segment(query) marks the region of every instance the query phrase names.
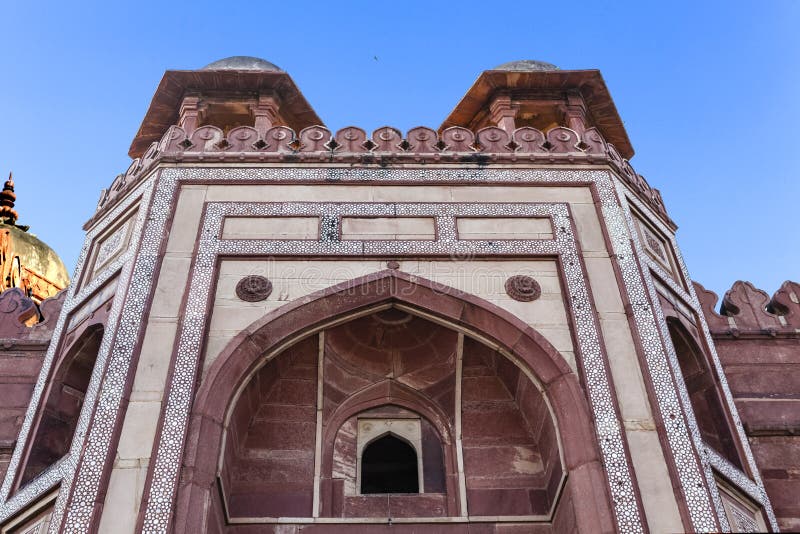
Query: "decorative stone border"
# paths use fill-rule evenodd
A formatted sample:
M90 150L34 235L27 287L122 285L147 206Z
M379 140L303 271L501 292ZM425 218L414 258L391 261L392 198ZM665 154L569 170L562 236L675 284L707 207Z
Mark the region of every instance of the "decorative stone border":
M642 340L642 348L661 414L685 413L665 429L684 496L694 530L716 530L714 509L721 507L703 482L708 468L703 466L685 421L693 418L681 408L664 347L648 295L652 298L654 287L644 285L650 274L639 266L630 243L635 242L639 256L644 257L627 208L621 208L609 171L574 170L429 168L423 169L307 168L172 168L161 170L154 198L149 197L157 178L154 174L143 180L146 170L156 166L157 152L154 147L141 161L135 161L129 174L136 177L135 187L124 180L117 187L118 198L126 197L98 213L86 238L73 279L80 279L92 240L142 195L141 205L129 248L76 295L72 286L42 367L11 463L1 490L0 521L12 516L60 482L61 488L50 531L58 531L68 498L73 497L64 531L85 532L101 485L100 474L111 448L110 435L121 420L119 400L125 383L129 380L133 346L143 333L141 314L152 288L167 221L171 217L178 181L277 183L405 183L470 184L502 183L517 184L594 184L609 237ZM119 271L120 279L118 294L124 295L126 288L132 301L123 308L124 298L115 299L70 454L8 500L19 462L41 399L47 377L68 314ZM634 532L644 529L629 472L619 480L623 485L615 511L620 530ZM163 530L171 509L171 493L152 492L146 506L155 531ZM774 528L777 524L768 502L723 375L722 388L736 424L749 464L762 491L764 507ZM621 435L615 413L610 419L606 410L595 414L605 455L624 446L620 442L610 443L612 435ZM605 366L601 355L585 358L587 378L592 381ZM203 321L196 304L188 306L184 324L190 330ZM564 262L568 280L578 276L581 262ZM702 327L711 347L715 365L720 367L702 312L698 311ZM588 294L573 295L576 311L581 304L590 312ZM575 322L578 328L596 328L594 317ZM97 402L104 365L110 369ZM173 419L169 425L185 429L186 419ZM108 362L110 345L116 334L114 357ZM688 281L685 266L675 245L676 257ZM569 225L557 226L557 240ZM88 428L95 404L101 407ZM180 341L183 347L193 340L182 335ZM692 306L700 310L692 288ZM619 199L627 196L619 183ZM599 391L601 397L612 398L608 391ZM175 489L173 479L163 490ZM85 450L82 441L88 430L89 434ZM406 254L403 250L391 253L396 257ZM176 382L186 379L176 373Z
M126 356L124 348L133 349L138 331L123 312L123 305L128 303L121 293L131 280L136 249L143 230L155 178L145 181L122 202L104 217L103 223L87 233L72 280L80 280L95 239L136 203L140 204L131 241L126 252L120 255L91 280L81 286L76 283L69 286L68 292L40 371L0 493L0 522L15 514L60 484L61 490L55 502L50 532L58 532L80 460L88 457L89 444L84 445L87 434L94 432L92 445L105 457L125 384L129 376L130 354ZM64 457L9 498L28 440L32 439L31 429L41 405L49 376L70 314L90 299L95 292L115 276L119 277L119 297L114 299L96 361L78 421L70 450ZM103 466L95 465L96 489L99 485L99 474ZM135 299L129 294L129 310ZM139 304L143 307L145 299L140 299ZM151 257L150 261L155 265L155 258ZM121 313L123 326L119 326ZM114 351L110 350L114 341ZM146 277L147 273L138 273Z
M778 524L740 419L702 309L676 240L670 231L654 218L646 206L633 195L626 194L625 187L618 183L618 195L652 218L650 219L671 242L680 275L686 283L688 290L676 282L673 275L667 272L646 254L638 237L633 216L626 204L625 213L634 243L645 267L642 271L651 302L655 304L656 317L672 371L676 377L676 390L682 404L688 408L683 411L694 446L699 451L705 480L714 503L722 528L731 529L719 494L712 467L716 469L736 486L762 505L773 530L778 531ZM750 471L754 475L752 480L744 473L707 446L703 441L692 410L689 396L671 340L665 317L660 307L654 281L654 274L694 312L706 341L724 399L732 419Z
M210 202L206 205L195 262L190 277L186 315L181 325L172 381L165 395L164 425L151 462L150 486L144 509L143 531L148 532L166 532L172 512L200 358L218 256L305 256L360 257L365 255L458 256L560 256L570 301L584 377L615 513L618 529L623 532L644 532L637 489L629 462L626 443L609 376L607 360L602 348L592 304L567 204L550 203L320 203L290 202L284 203ZM436 217L436 239L432 241L339 241L342 216L411 216ZM225 218L238 216L319 216L324 230L319 241L283 240L219 239ZM557 235L551 240L458 240L455 219L460 216L510 216L550 216ZM405 175L410 171L388 171Z
M253 163L308 164L356 163L361 165L378 164L383 167L389 164L482 165L506 162L518 162L560 164L607 164L618 171L620 177L667 222L671 223L659 191L651 187L620 154L615 147L607 142L595 127L580 133L561 125L544 132L531 127L521 127L510 133L495 126L486 127L476 132L462 127L450 127L439 133L433 129L421 126L410 129L404 137L398 129L385 126L374 131L370 140L364 130L353 126L343 128L334 134L323 126L310 126L297 133L285 126L272 127L262 135L254 128L246 126L235 128L226 134L215 126L202 126L189 134L180 127L172 126L164 134L159 142L153 142L141 157L134 160L125 173L118 175L108 189L102 190L97 212L87 225L96 220L156 165L160 162L185 164L194 163L226 162L244 165Z

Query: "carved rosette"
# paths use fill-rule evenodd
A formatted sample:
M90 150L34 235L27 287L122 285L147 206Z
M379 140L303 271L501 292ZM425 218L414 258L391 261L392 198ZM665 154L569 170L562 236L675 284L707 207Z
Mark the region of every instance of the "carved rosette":
M523 302L530 302L539 298L541 294L541 288L538 282L532 277L524 275L516 275L507 279L505 285L505 289L507 293L512 299Z
M246 302L255 302L262 301L268 298L272 291L273 287L272 282L265 277L258 275L250 275L244 277L238 282L235 290L237 297Z

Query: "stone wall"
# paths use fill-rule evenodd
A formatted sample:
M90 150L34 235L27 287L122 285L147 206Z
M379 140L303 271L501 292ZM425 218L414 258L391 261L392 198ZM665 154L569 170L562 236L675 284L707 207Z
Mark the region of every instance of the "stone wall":
M39 308L19 288L13 288L0 294L0 393L0 464L0 478L4 477L21 426L57 319L66 293L64 290L54 297L45 300ZM33 327L25 325L35 321Z
M800 284L787 280L772 297L748 282L737 281L724 296L718 313L716 309L717 295L694 283L730 387L764 482L782 530L795 531L800 530L800 429Z

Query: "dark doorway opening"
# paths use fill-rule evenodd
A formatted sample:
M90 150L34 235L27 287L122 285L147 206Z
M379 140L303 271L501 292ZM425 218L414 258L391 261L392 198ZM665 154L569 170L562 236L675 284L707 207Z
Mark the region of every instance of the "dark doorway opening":
M417 454L410 445L394 436L387 434L368 445L363 452L361 466L361 494L408 493L419 493L419 488Z

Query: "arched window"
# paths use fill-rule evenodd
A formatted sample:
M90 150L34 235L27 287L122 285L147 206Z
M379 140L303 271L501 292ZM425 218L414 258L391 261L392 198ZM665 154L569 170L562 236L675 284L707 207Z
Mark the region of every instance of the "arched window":
M702 350L697 346L692 337L678 321L670 320L668 326L671 338L678 360L698 426L704 442L727 458L739 468L741 465L736 448L718 392L716 382L709 368Z
M367 445L362 454L361 463L361 494L410 493L419 493L418 463L417 454L413 447L404 441L390 434L386 434Z
M87 329L72 346L66 356L61 361L52 380L49 392L20 482L21 487L44 471L49 466L66 454L69 450L101 343L104 329L100 324Z

